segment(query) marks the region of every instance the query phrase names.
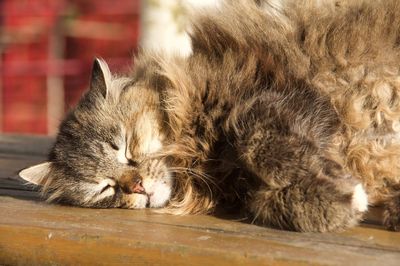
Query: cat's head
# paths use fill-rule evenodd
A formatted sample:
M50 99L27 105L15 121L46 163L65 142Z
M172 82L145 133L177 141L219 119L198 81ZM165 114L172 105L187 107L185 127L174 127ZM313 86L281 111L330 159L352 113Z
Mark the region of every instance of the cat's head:
M170 198L173 180L165 161L153 155L162 150L164 138L161 128L161 116L158 109L158 94L143 86L139 85L129 78L112 76L106 62L97 58L94 63L89 91L83 97L75 108L67 116L61 124L58 136L49 156L49 161L26 169L20 172L20 176L30 182L42 186L45 193L50 201L61 201L80 206L97 207L124 207L129 208L160 207L165 206Z

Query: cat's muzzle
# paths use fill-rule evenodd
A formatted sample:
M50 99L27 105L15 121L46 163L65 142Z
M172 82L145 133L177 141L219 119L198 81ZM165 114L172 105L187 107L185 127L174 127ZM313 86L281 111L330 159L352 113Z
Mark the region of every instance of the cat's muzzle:
M142 182L142 178L138 172L134 170L130 170L125 172L119 177L118 183L124 193L129 194L135 193L142 194L146 194L145 188L143 187Z

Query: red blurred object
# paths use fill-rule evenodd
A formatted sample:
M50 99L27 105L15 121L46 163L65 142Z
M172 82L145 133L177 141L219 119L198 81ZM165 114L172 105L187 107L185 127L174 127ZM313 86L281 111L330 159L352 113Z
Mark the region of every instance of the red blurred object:
M112 71L126 71L131 65L132 56L137 48L138 39L140 0L128 0L110 1L106 0L4 0L0 2L1 14L1 28L0 51L2 56L0 65L1 77L1 108L0 112L1 122L1 131L5 132L43 134L54 133L57 124L65 111L75 104L88 85L91 65L95 56L103 57L110 65ZM49 120L56 119L55 125Z

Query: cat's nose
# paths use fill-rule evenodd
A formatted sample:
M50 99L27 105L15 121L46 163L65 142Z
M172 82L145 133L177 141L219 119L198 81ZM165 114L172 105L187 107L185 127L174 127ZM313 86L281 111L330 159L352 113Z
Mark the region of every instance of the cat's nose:
M119 178L118 182L123 192L127 193L128 194L136 193L145 194L145 190L142 184L142 177L135 171L127 171Z
M135 193L145 194L145 190L143 186L142 185L142 179L138 180L140 181L135 182L133 186L131 188L132 192Z

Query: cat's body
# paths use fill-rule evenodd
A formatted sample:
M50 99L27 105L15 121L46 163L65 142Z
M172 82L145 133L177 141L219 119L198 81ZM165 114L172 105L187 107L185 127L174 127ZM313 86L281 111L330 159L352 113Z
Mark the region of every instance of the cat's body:
M95 62L90 90L62 124L48 163L25 170L22 177L36 176L36 182L43 185L51 200L63 200L80 206L141 208L166 206L167 211L178 214L211 212L219 203L234 204L247 212L252 220L265 225L300 231L329 231L357 224L369 204L386 203L386 225L392 229L399 229L400 197L398 189L400 181L400 159L399 47L400 5L395 1L345 1L278 1L231 1L218 11L197 16L192 27L193 53L187 58L165 57L143 53L136 60L134 73L126 77L112 77L104 62Z

